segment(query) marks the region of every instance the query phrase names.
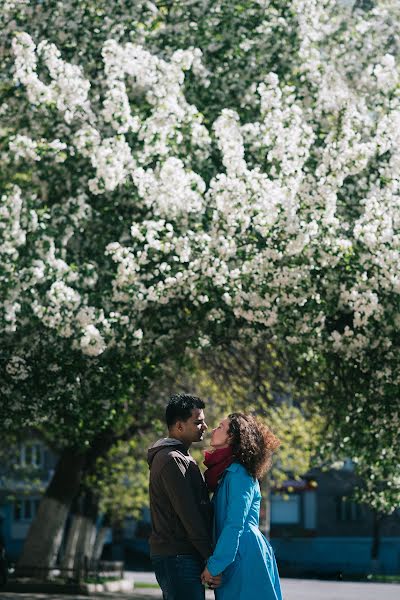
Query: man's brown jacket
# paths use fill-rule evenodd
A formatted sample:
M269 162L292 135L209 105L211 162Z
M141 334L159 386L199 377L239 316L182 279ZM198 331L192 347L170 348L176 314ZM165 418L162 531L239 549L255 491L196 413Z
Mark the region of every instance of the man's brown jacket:
M148 461L150 469L150 481L149 488L152 531L149 542L151 555L171 556L181 554L199 555L206 560L212 553L211 533L212 523L212 512L207 489L203 477L197 464L181 442L172 438L165 438L155 443L148 451Z

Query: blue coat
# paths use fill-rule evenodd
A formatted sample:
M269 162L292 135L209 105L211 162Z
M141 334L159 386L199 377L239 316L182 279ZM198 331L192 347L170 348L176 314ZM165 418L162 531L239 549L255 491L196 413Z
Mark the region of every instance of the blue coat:
M279 576L272 547L259 530L259 516L261 495L258 481L252 478L243 466L233 462L226 470L213 497L214 511L214 529L216 545L213 555L209 559L207 565L211 575L223 574L222 586L216 590L216 600L282 600Z

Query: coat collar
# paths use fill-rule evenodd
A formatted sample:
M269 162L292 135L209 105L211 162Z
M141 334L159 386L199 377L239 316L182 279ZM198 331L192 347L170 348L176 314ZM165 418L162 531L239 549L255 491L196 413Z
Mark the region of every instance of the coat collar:
M237 472L243 466L236 462L234 462L228 467L227 467L226 471Z

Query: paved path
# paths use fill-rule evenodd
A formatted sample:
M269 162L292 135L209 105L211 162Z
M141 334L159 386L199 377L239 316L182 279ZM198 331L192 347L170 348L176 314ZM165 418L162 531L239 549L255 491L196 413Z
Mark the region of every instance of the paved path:
M345 582L310 580L282 579L282 587L284 600L400 600L400 584L383 584L371 583Z
M282 579L282 587L284 600L400 600L400 584L387 584L348 582L327 581L296 579ZM134 581L144 583L155 583L156 580L153 572L131 572L127 571L126 576ZM157 590L148 590L148 595L142 598L161 598L157 594ZM213 599L213 593L207 593L207 598Z
M282 587L284 600L400 600L400 584L355 583L292 579L282 579ZM132 593L123 593L98 594L89 597L93 600L151 600L161 600L161 595L158 589L144 588L136 590ZM24 594L0 593L0 600L88 600L88 596L75 596L60 594ZM128 577L142 583L153 583L155 579L153 573L128 573ZM207 600L214 600L214 593L207 590Z

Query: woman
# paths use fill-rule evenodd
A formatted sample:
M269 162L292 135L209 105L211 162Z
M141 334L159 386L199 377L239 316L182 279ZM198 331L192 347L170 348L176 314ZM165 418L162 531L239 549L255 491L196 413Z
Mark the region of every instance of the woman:
M252 417L241 413L233 413L223 420L218 427L213 430L211 438L212 452L206 452L204 464L208 467L205 477L210 490L215 492L213 498L215 522L216 547L202 574L202 582L210 587L214 587L213 577L222 573L222 584L215 592L217 600L282 600L278 571L273 551L269 543L259 530L259 516L261 495L258 480L270 468L272 454L278 447L280 442L267 427Z

